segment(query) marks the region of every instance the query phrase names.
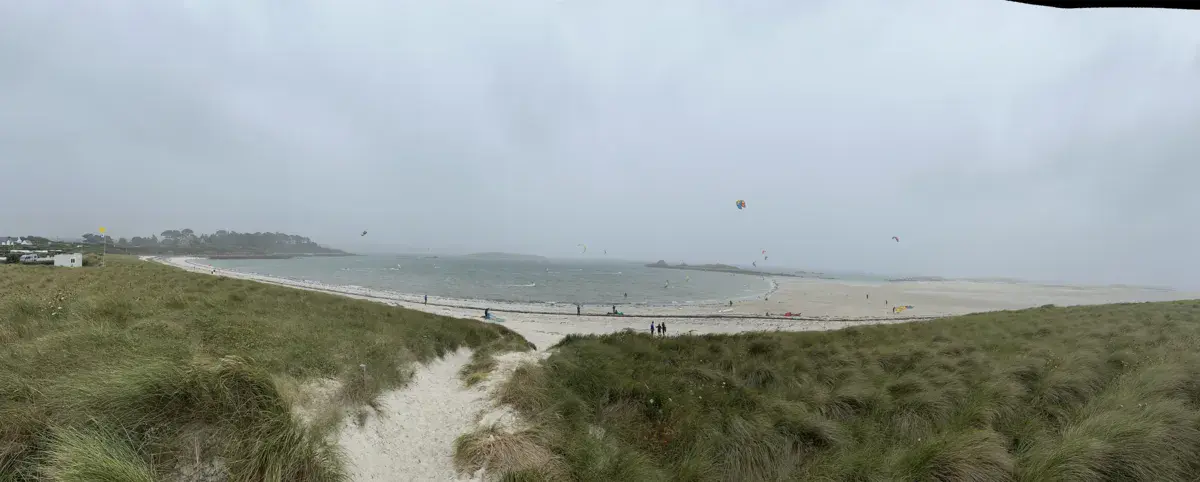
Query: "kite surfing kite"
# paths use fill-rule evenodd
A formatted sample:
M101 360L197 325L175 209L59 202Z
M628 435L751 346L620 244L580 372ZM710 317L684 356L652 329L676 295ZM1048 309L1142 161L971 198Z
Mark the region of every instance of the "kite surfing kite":
M890 238L896 242L898 242L900 241L898 237L896 236L892 236L894 237Z
M577 247L581 247L582 249L581 253L586 253L587 249L587 248L586 244L578 244Z
M361 233L360 237L365 236L367 233L367 231L365 230Z
M741 210L746 208L746 202L743 200L737 200L735 204L737 208L737 209Z

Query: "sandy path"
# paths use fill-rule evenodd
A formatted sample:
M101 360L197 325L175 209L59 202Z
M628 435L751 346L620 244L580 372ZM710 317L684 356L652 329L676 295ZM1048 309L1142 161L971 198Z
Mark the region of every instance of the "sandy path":
M352 481L415 481L462 480L455 475L452 458L454 440L460 434L471 430L475 416L489 406L486 392L478 388L464 388L456 373L471 357L471 351L461 350L417 369L414 378L405 389L388 392L381 396L379 415L372 414L361 428L353 417L347 417L338 440L345 453Z

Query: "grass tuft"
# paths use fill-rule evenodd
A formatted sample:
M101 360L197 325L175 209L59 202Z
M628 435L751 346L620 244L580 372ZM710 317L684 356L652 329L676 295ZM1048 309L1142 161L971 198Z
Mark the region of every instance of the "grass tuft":
M71 428L62 428L52 433L46 455L47 461L42 471L48 480L68 482L152 482L156 480L152 468L130 444L128 438L103 429L83 430Z
M455 442L455 462L460 471L471 473L483 468L496 473L510 473L509 477L513 480L559 480L563 472L562 461L552 452L544 448L545 443L534 430L525 430L514 433L508 433L496 427L488 427L475 432L462 435Z

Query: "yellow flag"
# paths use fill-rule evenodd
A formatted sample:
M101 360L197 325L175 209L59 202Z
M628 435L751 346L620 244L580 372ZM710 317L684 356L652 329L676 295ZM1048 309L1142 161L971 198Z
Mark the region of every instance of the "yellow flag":
M98 232L100 233L104 233L106 232L106 228L104 227L99 227Z

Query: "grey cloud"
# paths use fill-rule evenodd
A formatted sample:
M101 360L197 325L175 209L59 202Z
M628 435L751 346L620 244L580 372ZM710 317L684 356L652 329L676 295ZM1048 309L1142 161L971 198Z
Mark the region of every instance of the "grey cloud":
M748 262L759 249L770 249L772 262L798 267L920 274L1009 276L1084 282L1150 283L1200 287L1196 280L1200 194L1190 186L1200 166L1200 17L1185 11L1062 12L996 1L819 2L755 1L589 2L532 0L513 2L132 2L7 2L0 4L0 157L7 172L65 172L56 183L7 183L5 195L32 201L0 215L0 234L76 235L99 224L129 236L176 228L290 231L352 249L503 250L570 256L580 241L627 258ZM745 212L732 209L739 197L751 204Z

